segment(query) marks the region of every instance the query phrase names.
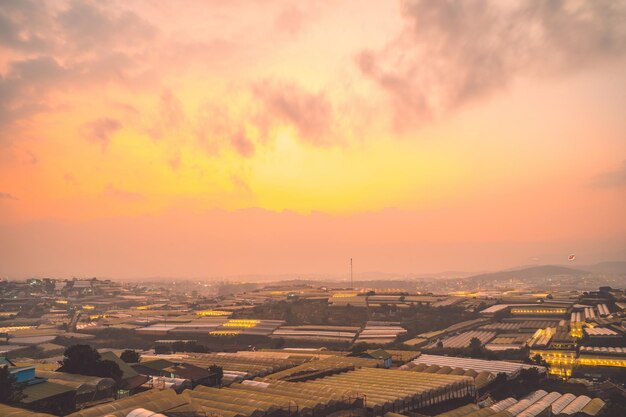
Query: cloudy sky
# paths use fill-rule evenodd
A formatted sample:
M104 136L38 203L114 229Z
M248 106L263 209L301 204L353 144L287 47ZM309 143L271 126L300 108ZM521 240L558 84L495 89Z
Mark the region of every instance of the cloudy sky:
M621 0L435 1L342 1L144 0L70 1L0 0L0 276L217 277L245 274L347 274L349 257L354 257L356 270L413 273L448 270L483 270L527 264L565 263L568 253L576 253L578 263L626 259L626 2Z

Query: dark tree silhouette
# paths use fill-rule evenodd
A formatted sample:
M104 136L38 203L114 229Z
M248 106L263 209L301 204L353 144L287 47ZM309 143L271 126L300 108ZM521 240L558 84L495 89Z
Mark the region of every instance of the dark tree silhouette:
M140 354L134 350L128 349L124 351L123 351L120 357L124 362L129 363L138 363L140 360Z
M363 342L359 342L359 343L354 344L351 349L351 355L353 356L357 356L362 354L367 351L369 347L367 343Z
M93 371L100 359L100 354L93 348L89 345L84 345L79 344L68 347L65 351L62 366L63 372L78 374L88 375Z
M482 345L482 342L477 337L473 337L470 341L469 347L473 350L477 350L481 349Z
M0 403L11 404L18 402L25 397L22 391L22 384L18 383L14 375L11 374L7 366L2 366L4 367L0 367Z
M216 374L216 378L218 386L219 385L221 385L224 373L223 372L223 368L217 365L212 365L208 368L210 372Z
M104 377L108 377L114 379L118 383L122 381L123 373L118 364L112 361L108 360L102 360L97 362L95 371L93 372L94 376Z
M101 357L97 350L88 345L82 345L78 344L69 347L65 350L61 368L59 370L63 372L90 376L107 377L112 378L118 383L121 379L123 374L119 367L115 362L107 360L101 360Z

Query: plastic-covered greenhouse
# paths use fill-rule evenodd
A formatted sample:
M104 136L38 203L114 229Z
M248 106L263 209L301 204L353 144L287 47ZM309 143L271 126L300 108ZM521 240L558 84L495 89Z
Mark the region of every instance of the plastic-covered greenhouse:
M341 390L352 390L364 396L367 408L376 415L381 415L387 412L401 412L413 410L450 400L468 397L475 397L476 390L473 378L462 376L439 374L430 374L373 368L362 368L357 370L297 384L300 386L308 388L313 386Z

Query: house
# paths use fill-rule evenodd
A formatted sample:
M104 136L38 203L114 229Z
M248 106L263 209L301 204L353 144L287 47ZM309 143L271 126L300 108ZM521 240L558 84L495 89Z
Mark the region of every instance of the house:
M213 386L219 385L219 376L215 373L201 367L186 363L176 363L163 359L157 359L153 360L145 361L132 365L134 370L141 374L156 377L162 377L187 380L194 387L198 385Z
M387 369L392 366L392 355L382 349L376 349L374 350L369 350L362 353L360 357L366 358L370 358L378 360L382 362L383 367Z
M119 367L122 372L122 377L117 390L116 397L119 398L132 395L141 390L141 386L147 382L150 378L144 375L141 375L128 364L121 359L111 351L108 351L100 353L101 360L109 360L115 362Z
M136 364L130 365L135 371L142 375L155 376L166 376L162 369L171 367L176 365L175 363L165 359L156 359L154 360L142 361Z
M40 369L36 369L36 376L40 378L44 378L49 381L74 388L76 391L76 402L79 406L105 399L111 399L115 394L115 390L116 384L114 379L105 377L89 376Z
M36 411L45 412L63 415L74 411L76 402L76 391L73 387L47 381L48 380L36 378L36 379L29 381L27 386L23 390L24 397L20 402L24 407Z
M35 366L25 366L19 367L13 366L9 366L9 371L15 378L18 383L22 384L22 392L24 396L20 401L21 406L30 410L63 415L74 411L76 403L76 392L75 388L49 381L45 378L40 378L36 377Z
M215 386L219 385L219 376L215 373L200 367L186 363L181 364L163 369L166 374L165 376L172 378L176 378L185 379L191 381L193 387L198 385L211 386Z

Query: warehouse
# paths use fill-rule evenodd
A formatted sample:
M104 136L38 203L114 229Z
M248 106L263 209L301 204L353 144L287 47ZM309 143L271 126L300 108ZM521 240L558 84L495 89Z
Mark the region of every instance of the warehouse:
M45 378L50 382L74 388L76 392L76 404L85 403L106 398L110 398L114 396L115 382L112 378L107 378L88 376L59 372L48 371L41 369L36 369L36 376L40 378Z

